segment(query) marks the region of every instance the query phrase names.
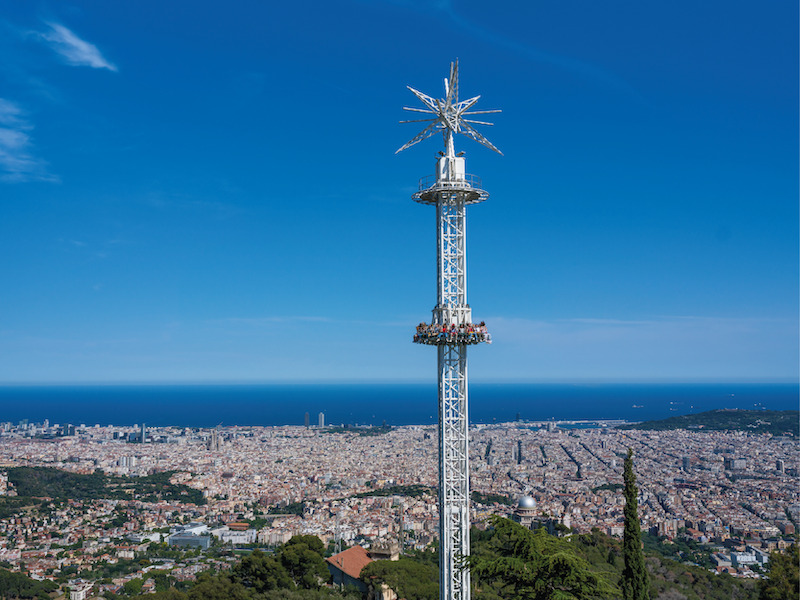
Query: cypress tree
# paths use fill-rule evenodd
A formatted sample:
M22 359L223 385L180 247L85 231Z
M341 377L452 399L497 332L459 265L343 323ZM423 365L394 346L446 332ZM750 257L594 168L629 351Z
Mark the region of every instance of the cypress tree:
M627 456L624 462L624 494L625 498L624 517L624 532L623 543L624 565L621 584L624 600L649 600L648 578L641 546L640 526L638 515L638 489L636 485L636 478L633 472L633 450L629 447Z

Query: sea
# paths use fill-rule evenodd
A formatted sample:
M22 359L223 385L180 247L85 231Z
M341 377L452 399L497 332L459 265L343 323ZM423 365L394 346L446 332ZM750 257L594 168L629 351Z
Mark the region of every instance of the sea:
M0 385L0 422L42 422L46 419L52 424L116 425L121 426L145 423L152 426L213 427L219 425L266 426L303 425L306 412L315 425L320 412L324 413L326 425L424 425L437 423L437 386L432 382L423 384L332 384L54 385ZM489 424L516 421L619 419L629 421L651 420L718 409L798 410L800 387L797 383L533 383L474 383L469 386L469 422Z

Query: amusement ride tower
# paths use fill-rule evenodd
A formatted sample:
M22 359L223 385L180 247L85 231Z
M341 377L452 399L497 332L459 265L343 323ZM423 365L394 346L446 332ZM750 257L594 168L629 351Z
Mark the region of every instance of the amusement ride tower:
M437 161L437 174L422 179L413 200L436 207L437 227L437 303L432 312L432 323L418 325L414 342L437 346L438 356L439 440L440 600L470 600L470 573L460 560L469 555L470 501L469 482L468 425L467 345L490 341L484 325L474 325L466 294L466 206L484 201L488 198L478 178L466 173L463 152L455 154L454 137L458 132L464 134L501 155L499 150L473 128L471 124L492 125L486 122L469 119L473 115L501 112L497 110L470 111L481 96L459 101L458 91L458 61L451 63L449 78L444 80L445 99L434 99L410 87L410 91L424 104L425 108L402 107L408 111L431 114L428 118L400 122L429 122L428 126L396 152L401 151L441 131L444 137L444 149Z

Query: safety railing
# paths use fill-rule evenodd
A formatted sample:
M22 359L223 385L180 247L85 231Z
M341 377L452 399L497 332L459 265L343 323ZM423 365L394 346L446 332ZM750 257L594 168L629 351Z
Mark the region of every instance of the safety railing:
M418 190L421 192L434 189L457 189L472 188L478 190L482 190L482 183L480 177L472 174L464 174L462 179L436 181L438 176L434 174L425 176L419 180L419 186Z

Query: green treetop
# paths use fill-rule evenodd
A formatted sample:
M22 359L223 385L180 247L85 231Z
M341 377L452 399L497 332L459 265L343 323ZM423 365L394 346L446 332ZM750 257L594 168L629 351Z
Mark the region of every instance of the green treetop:
M614 597L617 591L602 575L591 570L590 565L576 554L570 542L549 535L542 529L534 532L512 521L494 515L490 520L496 532L491 542L492 550L489 554L469 556L466 561L479 587L483 584L501 584L501 597L516 600L578 600Z
M621 585L623 593L623 600L649 600L648 577L641 546L641 539L638 512L638 489L636 485L636 478L633 472L633 451L629 447L627 456L624 462L624 495L625 499L623 548L624 564Z
M787 600L800 598L800 555L797 544L793 544L786 554L775 552L770 555L768 578L760 579L760 600Z

